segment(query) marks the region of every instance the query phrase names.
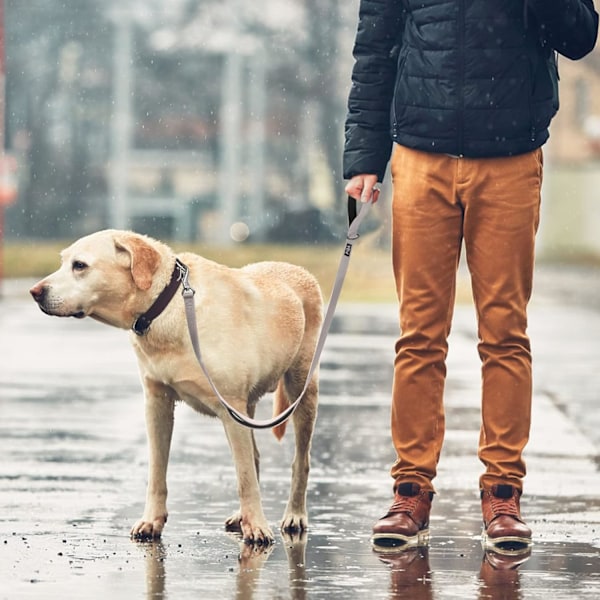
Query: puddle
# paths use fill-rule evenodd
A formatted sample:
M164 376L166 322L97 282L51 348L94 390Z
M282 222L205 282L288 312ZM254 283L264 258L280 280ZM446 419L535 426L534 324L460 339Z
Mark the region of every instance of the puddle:
M394 458L389 437L389 394L395 310L371 322L348 317L352 327L339 320L325 350L322 368L322 391L309 484L310 532L301 540L280 537L270 549L248 547L224 532L223 521L236 507L235 473L221 425L178 405L169 471L169 519L162 542L148 545L129 541L128 531L143 509L147 460L142 400L134 358L123 333L104 327L41 317L42 329L32 332L29 305L14 304L10 319L0 317L2 365L0 388L0 598L178 598L369 599L423 598L584 599L600 598L600 505L597 472L585 452L561 443L553 452L555 433L532 447L532 472L523 512L534 530L535 543L531 557L521 565L500 569L486 561L480 543L480 510L476 487L480 467L476 459L478 418L477 361L471 339L462 339L459 315L453 377L448 387L448 429L431 520L431 547L395 557L377 555L368 543L371 526L391 502L391 481L387 472ZM261 483L265 512L274 528L285 508L294 440L290 434L279 444L268 431L256 434L262 457ZM552 413L561 434L562 413ZM550 404L543 404L542 419L548 418ZM571 437L572 446L585 447ZM30 351L35 341L36 359Z

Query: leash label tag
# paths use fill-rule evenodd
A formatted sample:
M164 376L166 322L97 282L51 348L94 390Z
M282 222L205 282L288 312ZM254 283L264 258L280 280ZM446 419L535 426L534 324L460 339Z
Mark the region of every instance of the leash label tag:
M351 253L352 249L352 244L348 243L347 243L345 247L344 254L345 256L349 257Z

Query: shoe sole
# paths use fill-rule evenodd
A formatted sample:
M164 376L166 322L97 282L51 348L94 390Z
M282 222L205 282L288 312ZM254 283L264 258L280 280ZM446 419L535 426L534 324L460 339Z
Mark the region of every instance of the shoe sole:
M516 536L504 536L491 539L483 529L482 536L482 545L484 550L490 550L504 555L511 556L519 555L529 552L533 544L532 539Z
M407 536L400 534L388 533L374 534L371 538L372 548L381 553L392 553L422 546L427 546L429 543L429 529L419 531L415 536Z

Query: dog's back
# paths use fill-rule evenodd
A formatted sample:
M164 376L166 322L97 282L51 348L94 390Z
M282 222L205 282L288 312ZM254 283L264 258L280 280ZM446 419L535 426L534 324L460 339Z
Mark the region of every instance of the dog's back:
M315 277L303 267L285 262L271 261L264 261L247 265L240 270L251 275L254 280L262 287L272 287L275 282L283 282L293 289L298 297L302 300L306 322L306 330L310 331L319 328L322 320L322 313L323 301L320 287Z

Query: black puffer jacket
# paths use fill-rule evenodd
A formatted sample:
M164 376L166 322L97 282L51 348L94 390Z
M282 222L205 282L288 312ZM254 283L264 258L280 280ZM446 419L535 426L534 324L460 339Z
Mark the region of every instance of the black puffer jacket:
M548 126L557 109L557 95L551 73L555 49L574 60L591 51L596 41L598 22L592 0L361 0L358 29L354 50L355 61L349 98L344 157L344 175L347 179L358 174L376 174L382 179L390 155L392 141L419 150L473 157L505 156L527 152L540 146L548 139Z

